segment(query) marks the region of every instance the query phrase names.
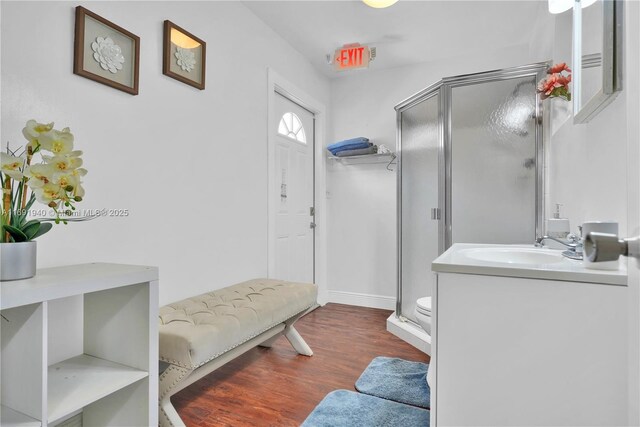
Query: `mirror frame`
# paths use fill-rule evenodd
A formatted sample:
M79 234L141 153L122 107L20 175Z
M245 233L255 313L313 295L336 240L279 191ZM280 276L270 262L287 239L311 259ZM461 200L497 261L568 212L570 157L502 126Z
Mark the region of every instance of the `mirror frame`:
M573 11L573 43L572 50L573 62L572 66L573 72L573 115L575 124L587 123L612 102L622 89L623 73L623 24L624 20L623 9L624 0L602 0L603 12L603 45L602 54L591 54L583 55L582 50L582 9L580 0L575 0ZM581 91L582 71L585 68L595 67L602 66L602 85L599 91L590 99L583 104Z

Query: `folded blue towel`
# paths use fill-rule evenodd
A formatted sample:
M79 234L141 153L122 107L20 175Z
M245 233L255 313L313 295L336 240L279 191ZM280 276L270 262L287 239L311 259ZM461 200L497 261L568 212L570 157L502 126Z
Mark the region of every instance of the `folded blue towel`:
M374 144L370 143L366 143L362 142L363 143L353 143L329 150L333 155L337 155L339 153L343 151L347 151L359 149L363 149L371 147Z
M354 138L341 141L332 144L327 147L328 150L333 152L336 149L343 148L341 147L345 146L358 143L369 143L369 139L364 137L356 137L358 138Z
M346 150L337 152L336 156L339 157L345 157L365 155L373 154L377 153L377 147L376 145L366 148L351 150Z

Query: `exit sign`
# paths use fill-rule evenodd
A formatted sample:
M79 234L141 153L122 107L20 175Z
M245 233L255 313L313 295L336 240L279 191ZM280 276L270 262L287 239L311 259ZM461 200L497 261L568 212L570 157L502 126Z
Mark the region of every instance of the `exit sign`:
M339 71L352 69L367 68L372 59L371 50L368 46L357 43L349 44L337 49L334 54L334 68Z

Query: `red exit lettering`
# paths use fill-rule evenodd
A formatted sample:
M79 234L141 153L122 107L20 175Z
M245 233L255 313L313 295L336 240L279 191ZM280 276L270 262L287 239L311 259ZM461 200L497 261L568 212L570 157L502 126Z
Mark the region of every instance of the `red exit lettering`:
M357 44L345 45L343 48L337 49L334 56L336 68L340 70L356 68L360 68L368 66L370 58L368 47Z
M361 66L363 62L363 55L364 47L360 47L356 48L345 49L341 50L339 58L337 60L342 68L349 67L354 67Z

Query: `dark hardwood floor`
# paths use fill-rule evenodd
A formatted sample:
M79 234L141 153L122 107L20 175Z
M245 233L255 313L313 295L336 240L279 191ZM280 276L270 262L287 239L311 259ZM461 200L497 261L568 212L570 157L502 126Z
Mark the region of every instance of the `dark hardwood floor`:
M314 351L313 357L299 356L282 336L271 349L259 348L253 349L177 394L172 399L175 407L187 426L299 426L326 394L337 389L354 390L354 383L372 359L377 356L399 357L408 360L428 362L428 356L386 331L386 320L391 311L334 304L327 304L304 317L296 323L296 328Z

